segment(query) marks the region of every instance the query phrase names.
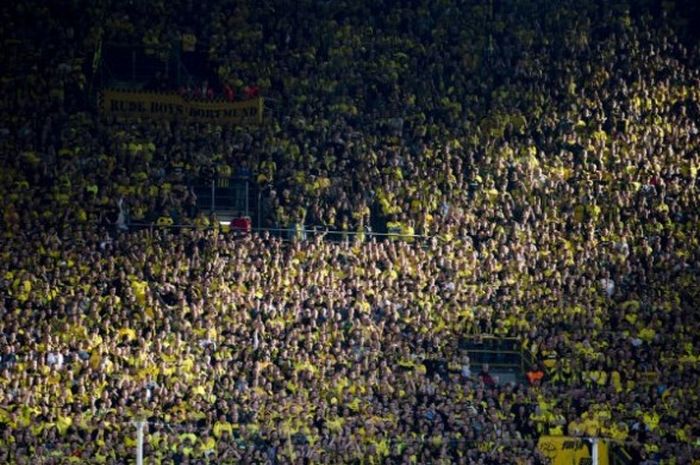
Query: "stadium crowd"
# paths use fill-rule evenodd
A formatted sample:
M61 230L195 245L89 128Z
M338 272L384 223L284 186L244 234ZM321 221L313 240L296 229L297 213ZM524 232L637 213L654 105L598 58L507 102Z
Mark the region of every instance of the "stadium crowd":
M124 463L134 457L134 420L147 419L146 463L544 464L535 444L541 435L601 436L625 443L637 464L700 464L699 193L698 188L700 96L699 50L678 39L671 3L652 16L621 1L520 2L508 6L459 1L296 2L292 13L284 2L74 2L62 6L21 3L2 6L3 74L0 84L0 222L0 462L9 464ZM261 127L234 128L161 121L126 121L99 115L90 105L92 59L101 41L137 41L157 56L179 41L188 49L204 46L223 86L239 97L256 88L276 105ZM358 235L339 243L322 239L284 241L264 233L238 236L202 226L189 179L229 170L249 172L268 196L270 226L308 225L351 232L376 224L395 232L384 242ZM515 336L538 361L522 384L500 383L487 369L473 370L459 342L465 335ZM157 223L161 217L188 228L133 228L130 223Z

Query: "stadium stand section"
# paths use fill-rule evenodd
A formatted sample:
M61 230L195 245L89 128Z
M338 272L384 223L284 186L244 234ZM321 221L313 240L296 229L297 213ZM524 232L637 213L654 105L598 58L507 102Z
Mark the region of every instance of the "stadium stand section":
M135 420L147 421L143 455L147 464L545 464L551 461L538 442L597 437L622 446L628 464L700 464L699 192L700 59L693 2L388 0L326 1L18 1L0 5L0 165L0 464L134 464ZM266 103L261 123L232 125L173 118L127 118L98 110L100 93L112 87L145 92L174 92L193 105ZM492 340L511 343L510 354L526 353L533 363L514 379L502 379L492 370L499 357L474 363L474 352ZM210 207L219 188L232 197L227 227Z

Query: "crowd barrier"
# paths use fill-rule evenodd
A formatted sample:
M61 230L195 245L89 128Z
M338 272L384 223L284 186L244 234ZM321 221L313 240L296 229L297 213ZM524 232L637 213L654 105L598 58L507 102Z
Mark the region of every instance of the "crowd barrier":
M312 240L318 238L335 242L377 240L402 240L408 242L426 242L439 237L430 235L406 234L391 232L357 231L332 230L319 227L306 227L300 228L296 227L252 227L249 232L261 235L266 235L286 241L301 240ZM246 232L232 227L232 222L226 221L219 221L218 225L211 225L204 227L193 224L158 224L151 222L132 222L128 224L128 229L158 229L181 230L197 229L202 230L218 230L225 233L238 234L245 234Z

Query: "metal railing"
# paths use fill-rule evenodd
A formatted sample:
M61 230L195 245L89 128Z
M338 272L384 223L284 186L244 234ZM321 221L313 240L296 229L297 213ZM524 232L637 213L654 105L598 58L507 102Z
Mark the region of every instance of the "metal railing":
M323 239L335 242L377 240L393 240L411 243L416 242L424 243L435 237L429 235L407 234L383 232L331 230L319 227L311 228L280 227L280 228L253 227L249 232L264 236L273 237L285 241ZM228 225L217 220L217 224L210 224L204 227L196 224L188 223L158 225L154 222L130 222L127 227L135 229L170 229L174 230L187 229L197 229L206 231L219 230L229 230ZM231 228L231 233L242 233Z
M233 176L231 177L217 177L206 182L193 185L192 188L196 195L198 207L202 210L207 210L211 212L223 211L230 212L237 212L242 216L250 216L250 189L249 185L250 181L248 177Z
M460 341L460 348L464 350L469 354L472 361L472 365L479 366L488 363L490 367L504 369L509 369L518 370L522 373L525 373L526 369L532 365L534 361L534 356L524 348L520 339L513 337L502 337L490 335L479 335L477 336L463 336Z

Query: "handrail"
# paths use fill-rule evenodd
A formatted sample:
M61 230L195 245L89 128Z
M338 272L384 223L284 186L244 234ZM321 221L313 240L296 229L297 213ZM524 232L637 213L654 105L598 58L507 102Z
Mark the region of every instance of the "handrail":
M435 236L420 235L416 234L393 233L385 232L362 231L340 230L318 229L310 229L306 228L302 229L290 228L269 228L262 227L258 228L252 228L252 230L257 232L274 231L299 233L297 232L314 233L324 235L330 234L351 235L380 236L390 236L395 237L429 239Z
M300 233L307 234L314 234L322 236L333 235L364 236L369 237L384 237L407 238L426 240L434 238L437 236L412 234L366 231L336 230L324 229L316 228L312 229L306 228L301 229L293 228L265 227L252 227L251 231L259 234L267 232L281 232L292 233L296 235ZM217 229L211 225L204 227L189 223L183 223L163 225L159 225L155 222L130 222L127 226L136 228L185 229L193 229L212 230Z
M482 340L494 340L507 341L520 342L519 338L511 336L499 336L492 334L485 334L481 335L477 334L476 335L472 334L461 336L465 339Z

